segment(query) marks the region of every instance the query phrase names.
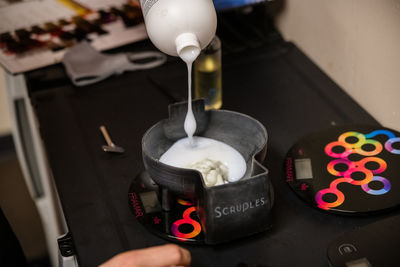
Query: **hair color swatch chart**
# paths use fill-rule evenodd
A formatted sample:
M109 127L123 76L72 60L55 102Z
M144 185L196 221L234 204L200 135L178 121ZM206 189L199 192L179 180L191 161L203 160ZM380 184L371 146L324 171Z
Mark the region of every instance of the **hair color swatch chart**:
M0 16L2 20L0 27L0 64L12 73L19 73L58 63L62 58L67 49L82 40L89 40L93 47L100 51L113 48L147 38L140 7L138 1L126 0L77 1L67 0L0 0Z

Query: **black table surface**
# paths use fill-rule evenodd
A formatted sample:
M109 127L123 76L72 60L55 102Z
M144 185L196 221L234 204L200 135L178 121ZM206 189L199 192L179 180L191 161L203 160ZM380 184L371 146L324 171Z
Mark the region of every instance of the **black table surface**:
M143 168L141 152L141 139L146 129L167 116L167 107L169 103L187 96L187 75L185 63L171 58L165 65L156 69L132 72L110 78L100 83L84 87L74 87L66 78L60 65L26 75L32 102L40 125L40 130L68 226L72 236L80 266L96 266L119 252L162 244L166 241L150 233L135 219L128 205L128 189L133 179ZM398 211L367 217L352 217L329 214L311 207L296 196L286 184L283 177L283 162L285 154L298 139L309 133L335 125L356 124L379 124L318 68L292 43L282 43L278 45L265 46L227 55L223 59L223 109L238 111L253 116L266 126L269 135L267 156L264 164L269 169L275 192L272 229L254 236L215 246L185 246L192 252L192 266L237 266L240 262L252 266L328 266L327 249L329 243L342 233L394 214ZM99 130L99 125L106 125L115 143L125 148L127 152L123 155L107 154L101 150L104 140Z

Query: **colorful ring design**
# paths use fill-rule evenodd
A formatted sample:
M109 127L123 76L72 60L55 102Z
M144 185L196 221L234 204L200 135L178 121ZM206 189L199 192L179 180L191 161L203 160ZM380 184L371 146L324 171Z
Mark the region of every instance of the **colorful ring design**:
M346 159L342 159L336 159L328 163L327 168L328 172L335 176L343 176L346 171L352 169L356 167L355 163ZM345 171L341 172L337 171L334 167L338 164L343 164L347 165L348 169Z
M329 156L336 158L345 158L353 152L351 145L348 144L343 142L337 141L336 141L329 143L325 148L325 153ZM333 147L337 147L336 146L344 147L345 151L341 153L334 153L332 150Z
M368 138L372 138L378 135L386 135L390 140L390 138L394 138L396 136L393 133L387 130L376 130L368 134L365 134L365 137Z
M369 188L368 184L365 184L361 186L364 191L369 194L374 195L381 195L387 193L391 188L391 184L389 180L383 177L379 176L374 176L372 181L378 181L382 183L383 183L383 188L378 190L376 190Z
M327 210L333 207L336 207L342 204L343 203L345 198L343 193L335 188L336 189L327 188L329 189L325 189L321 190L316 194L315 199L318 205L321 209L323 209ZM328 194L326 193L330 193L336 195L337 198L336 201L329 203L330 202L326 202L322 199L323 195Z
M393 148L393 143L400 142L400 137L396 137L391 131L385 130L376 130L366 135L353 131L345 132L338 137L338 141L332 142L325 146L325 153L332 158L336 158L328 163L327 167L327 171L334 176L343 176L332 181L329 187L318 191L315 196L315 200L319 208L327 210L333 207L337 207L343 203L345 198L344 195L337 187L340 183L349 183L353 185L360 185L363 190L369 194L374 195L381 195L387 193L391 187L390 181L383 177L374 175L384 172L387 168L387 163L382 159L378 157L372 157L382 152L383 148L382 144L378 140L370 139L378 135L384 135L389 138L384 145L385 149L391 153L396 154L400 154L400 149ZM323 201L322 197L327 193L331 193L337 196L337 200L331 203ZM371 181L378 181L383 183L383 188L379 190L373 190L368 186ZM367 157L355 162L348 160L348 156L353 153L355 153ZM348 170L341 172L335 170L335 165L340 163L348 165ZM362 180L356 180L351 177L354 172L360 172L365 174L365 178ZM379 164L379 168L374 170L367 169L365 166L369 162L375 162ZM366 151L361 147L365 144L371 144L376 148L372 151ZM331 150L337 146L343 147L345 151L341 153L335 153ZM345 141L347 137L356 137L358 141L352 144Z
M373 174L370 170L363 168L359 167L355 167L357 168L350 169L345 172L343 176L346 178L350 178L353 181L349 182L354 185L361 185L369 183L373 178ZM351 176L351 175L356 172L360 172L365 174L365 178L362 180L354 180Z
M331 182L330 187L331 188L337 189L337 186L341 183L350 183L354 180L351 178L341 177L336 179Z
M368 168L365 167L366 163L370 162L374 162L378 164L379 164L379 168L374 170L370 170L373 173L373 174L377 174L381 173L385 171L387 167L387 163L382 159L378 157L368 157L356 162L357 167L358 166L369 170Z
M343 193L339 190L337 189L337 185L343 182L345 183L349 183L353 180L349 178L340 178L336 179L331 183L329 188L318 191L315 197L315 200L318 205L319 208L323 209L328 210L333 207L337 207L343 203L345 198ZM330 203L325 201L322 199L323 195L328 194L326 193L330 193L335 194L337 198L336 201Z
M371 139L366 139L364 143L363 143L361 147L357 148L355 148L355 152L361 155L366 156L374 156L380 153L383 149L383 148L382 144L378 141ZM366 144L370 144L374 146L376 148L372 151L366 151L362 149L362 146Z
M353 148L358 148L362 146L365 142L366 141L366 137L362 134L357 132L351 131L349 132L343 133L343 134L339 136L338 141L341 142L348 144ZM349 137L355 137L359 140L354 144L346 142L346 138L348 138Z
M400 149L394 149L392 145L394 144L392 143L400 142L400 137L396 137L394 138L390 138L390 139L386 141L385 145L385 149L391 153L396 154L400 154Z
M171 230L174 236L178 237L180 239L187 239L192 238L200 234L201 230L201 225L196 221L192 219L191 220L190 214L196 210L195 207L191 207L187 209L186 209L183 214L183 219L178 220L173 223L171 227ZM179 231L179 226L183 224L189 224L193 226L193 228L192 232L188 233L183 233Z

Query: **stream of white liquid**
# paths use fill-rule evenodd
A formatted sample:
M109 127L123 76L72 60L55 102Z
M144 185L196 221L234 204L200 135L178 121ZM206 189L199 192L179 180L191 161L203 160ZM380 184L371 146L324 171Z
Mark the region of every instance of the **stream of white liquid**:
M190 144L193 146L193 136L196 130L197 126L195 118L193 113L192 106L191 85L191 81L192 65L194 61L198 56L200 52L201 51L197 48L187 48L183 49L179 55L186 64L187 65L188 75L188 110L185 118L184 125L184 129L189 139Z
M201 51L196 47L188 47L183 49L179 55L187 65L188 75L188 109L184 123L184 129L188 137L180 139L171 146L160 158L160 162L176 167L187 168L192 164L206 160L206 159L224 163L228 169L227 181L234 182L242 178L246 171L246 163L242 155L232 147L222 142L213 139L202 137L193 137L197 127L196 121L193 113L192 106L191 81L192 64Z

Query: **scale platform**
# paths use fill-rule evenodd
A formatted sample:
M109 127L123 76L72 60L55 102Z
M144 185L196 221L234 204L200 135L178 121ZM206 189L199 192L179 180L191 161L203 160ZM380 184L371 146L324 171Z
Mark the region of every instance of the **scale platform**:
M188 200L176 197L170 200L171 205L168 212L162 209L159 196L161 192L157 184L156 185L147 172L141 172L134 180L131 185L128 194L131 210L138 221L143 225L151 232L163 238L176 242L181 242L195 244L204 244L204 237L198 216L197 217L196 206Z
M287 182L297 195L309 204L325 211L336 213L354 215L375 213L393 208L400 204L400 133L394 130L377 126L344 126L332 128L306 136L294 145L289 151L285 160L285 178Z

